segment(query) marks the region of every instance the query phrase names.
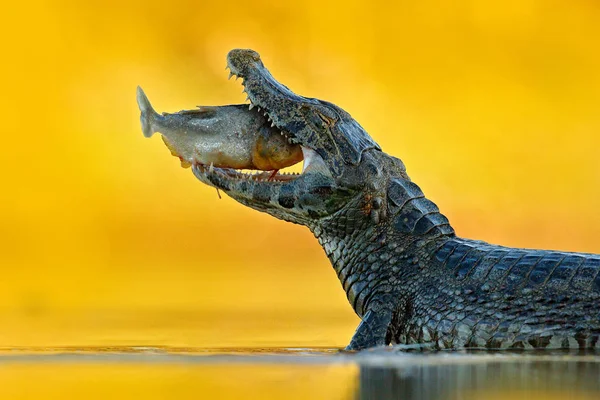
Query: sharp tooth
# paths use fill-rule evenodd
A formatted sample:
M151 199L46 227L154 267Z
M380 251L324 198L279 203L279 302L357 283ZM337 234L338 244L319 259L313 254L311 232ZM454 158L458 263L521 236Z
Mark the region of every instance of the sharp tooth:
M233 76L235 75L231 72L230 71L228 79L231 79L232 75Z
M258 106L257 105L257 109L260 113L261 112L261 108Z
M249 97L247 95L246 100L246 101L250 101Z
M209 172L212 173L214 172L214 166L212 162L211 163L209 168Z
M254 106L251 102L249 105L249 110L251 110L255 107Z
M274 127L275 126L274 122L271 122L271 127Z

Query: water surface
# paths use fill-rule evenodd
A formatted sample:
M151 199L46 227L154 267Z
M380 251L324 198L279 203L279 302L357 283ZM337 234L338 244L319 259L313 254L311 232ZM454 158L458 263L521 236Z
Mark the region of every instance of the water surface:
M224 348L220 349L157 347L63 347L59 348L4 348L0 353L0 384L4 398L95 398L118 397L129 398L282 399L506 399L597 399L600 395L600 353L564 352L436 352L381 349L356 353L347 353L334 348Z

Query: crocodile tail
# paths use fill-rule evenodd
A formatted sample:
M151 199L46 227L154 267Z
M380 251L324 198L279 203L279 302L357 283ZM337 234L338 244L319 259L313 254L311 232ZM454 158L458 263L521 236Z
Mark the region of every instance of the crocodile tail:
M157 131L153 129L153 123L157 115L158 115L151 105L147 97L139 85L137 88L137 100L138 106L141 112L140 119L143 133L145 137L150 137Z

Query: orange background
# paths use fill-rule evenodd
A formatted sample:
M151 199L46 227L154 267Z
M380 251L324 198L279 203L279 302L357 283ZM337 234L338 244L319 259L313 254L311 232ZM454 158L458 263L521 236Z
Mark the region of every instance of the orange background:
M343 1L146 2L68 1L10 2L0 29L3 38L1 70L3 151L1 159L0 236L1 242L0 347L147 345L194 346L345 346L358 323L324 254L308 230L247 209L197 182L189 170L183 170L158 138L142 138L134 88L141 84L158 111L172 111L204 105L244 102L239 82L227 81L224 56L234 47L257 49L273 75L297 93L329 100L349 111L387 152L403 159L411 176L450 219L459 235L514 246L600 252L600 168L598 160L600 140L600 6L592 0L556 1L541 0L417 2Z

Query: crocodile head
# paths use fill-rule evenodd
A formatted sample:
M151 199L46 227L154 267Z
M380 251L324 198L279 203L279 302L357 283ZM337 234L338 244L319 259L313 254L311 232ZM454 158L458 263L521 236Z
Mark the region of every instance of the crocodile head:
M333 214L364 192L366 183L377 181L368 174L381 174L380 167L374 166L367 154L380 153L380 148L359 124L345 111L329 102L297 95L274 78L263 64L258 53L251 50L235 49L228 54L227 63L232 75L242 79L242 84L250 102L249 108L257 107L267 118L291 142L301 145L304 158L303 172L298 175L270 174L266 172L253 175L245 174L238 170L225 168L209 168L201 164L194 164L193 171L198 179L225 192L240 203L288 221L308 225L315 220Z

